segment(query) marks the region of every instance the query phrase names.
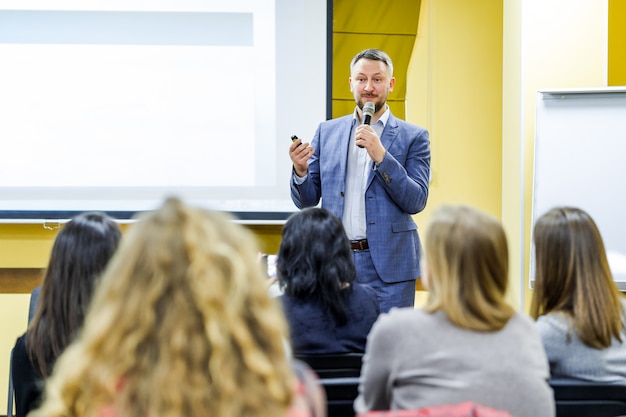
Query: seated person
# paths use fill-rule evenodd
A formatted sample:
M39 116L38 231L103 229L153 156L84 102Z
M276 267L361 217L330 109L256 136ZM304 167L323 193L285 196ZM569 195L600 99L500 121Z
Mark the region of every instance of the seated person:
M366 337L379 314L378 302L373 289L355 282L356 272L349 241L340 220L324 208L308 208L293 214L285 224L276 262L278 281L283 294L279 298L282 302L290 329L292 348L295 355L330 354L354 352L362 353L365 349Z
M548 362L537 331L530 317L516 312L505 300L508 281L508 249L504 229L498 220L473 208L465 206L443 206L434 213L426 234L422 281L429 292L424 308L401 308L381 315L370 332L363 361L359 391L354 407L357 412L393 409L414 409L471 402L507 412L516 417L554 417L555 405L552 390L548 384L549 374Z
M325 417L312 411L319 408L297 400L311 390L306 373L299 384L284 341L288 329L279 304L267 292L266 277L257 260L258 246L253 235L227 215L187 206L177 199L171 197L157 210L145 214L125 232L118 250L103 275L80 334L59 359L47 384L43 404L29 417L201 416L275 417L280 416Z
M548 357L552 379L574 380L615 384L626 384L626 337L624 318L626 306L611 273L602 237L593 219L583 210L570 207L557 207L543 214L535 223L533 237L535 245L535 276L531 315L537 319L536 323Z
M57 359L79 331L91 299L97 280L115 251L121 238L121 231L117 223L106 214L97 212L87 212L76 216L62 227L55 239L41 289L33 291L30 299L37 302L31 308L35 313L25 334L18 338L14 347L12 365L12 375L15 392L16 416L23 417L40 403L45 378L50 375Z

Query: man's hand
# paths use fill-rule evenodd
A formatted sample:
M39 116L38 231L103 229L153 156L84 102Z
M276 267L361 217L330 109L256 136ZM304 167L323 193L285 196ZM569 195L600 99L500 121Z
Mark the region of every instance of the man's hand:
M291 160L292 160L295 172L299 177L303 177L307 174L308 170L308 159L312 156L314 152L314 148L310 144L302 143L302 139L296 139L291 145L289 149L289 155Z
M357 127L355 133L355 143L356 145L366 149L371 159L377 164L379 164L383 161L386 151L381 142L379 137L371 126L362 124Z

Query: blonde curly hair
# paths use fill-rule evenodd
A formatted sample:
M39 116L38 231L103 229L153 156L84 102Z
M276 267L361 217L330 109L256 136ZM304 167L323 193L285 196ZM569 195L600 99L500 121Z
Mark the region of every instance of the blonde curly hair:
M258 246L253 235L225 214L190 207L171 197L157 210L144 216L126 232L116 254L105 271L85 320L83 331L58 360L51 378L47 381L44 402L29 417L76 416L104 416L109 409L116 416L178 417L183 416L273 417L285 415L293 396L295 381L286 350L287 326L279 305L268 294L265 277L257 258Z

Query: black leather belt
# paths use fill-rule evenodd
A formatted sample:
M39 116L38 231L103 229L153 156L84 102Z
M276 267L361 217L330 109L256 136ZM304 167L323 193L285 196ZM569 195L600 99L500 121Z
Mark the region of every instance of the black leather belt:
M369 245L367 239L363 239L361 240L356 240L350 241L350 245L352 250L355 251L369 250Z

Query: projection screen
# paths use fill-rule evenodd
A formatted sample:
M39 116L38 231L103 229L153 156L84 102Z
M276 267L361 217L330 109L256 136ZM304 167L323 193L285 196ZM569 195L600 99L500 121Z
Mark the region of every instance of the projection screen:
M309 141L319 123L329 117L329 3L325 0L164 0L0 0L0 130L2 162L0 166L0 220L63 218L80 211L101 210L123 217L154 208L167 196L178 196L191 204L234 213L241 218L256 221L283 219L296 209L289 196L290 161L287 152L293 133Z

